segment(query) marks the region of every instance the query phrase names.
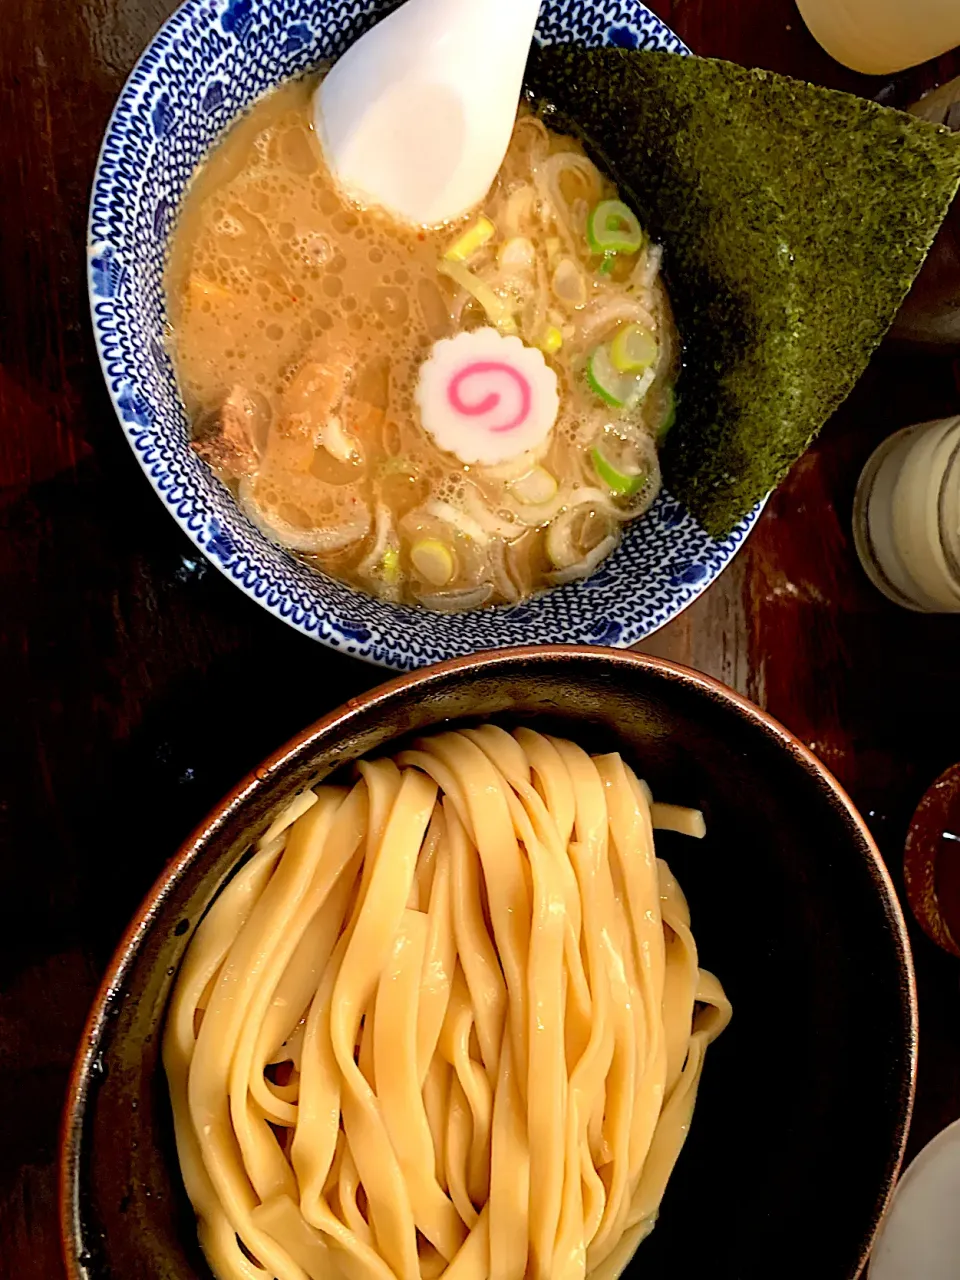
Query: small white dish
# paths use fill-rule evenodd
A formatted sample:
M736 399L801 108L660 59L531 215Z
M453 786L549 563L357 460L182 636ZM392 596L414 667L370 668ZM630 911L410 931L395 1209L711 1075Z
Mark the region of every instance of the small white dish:
M873 1252L868 1280L956 1280L960 1275L960 1123L959 1119L945 1129L927 1145L913 1161L899 1182Z

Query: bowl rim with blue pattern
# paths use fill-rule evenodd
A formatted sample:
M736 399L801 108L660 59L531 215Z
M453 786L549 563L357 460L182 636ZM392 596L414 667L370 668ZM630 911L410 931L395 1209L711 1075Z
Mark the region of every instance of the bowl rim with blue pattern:
M294 629L335 649L401 671L480 651L536 643L596 644L626 648L657 630L685 609L725 568L758 518L759 506L725 539L712 539L666 490L649 513L627 528L621 546L584 582L562 586L520 604L447 615L373 599L311 568L266 539L249 521L228 491L189 446L190 428L164 341L165 319L162 277L167 245L181 196L197 164L235 118L268 89L322 61L335 58L398 0L185 0L158 32L129 77L106 130L93 185L88 238L88 279L95 340L107 387L126 438L149 481L179 526L211 563L248 596ZM543 44L567 41L690 52L664 23L636 0L544 0L537 37Z

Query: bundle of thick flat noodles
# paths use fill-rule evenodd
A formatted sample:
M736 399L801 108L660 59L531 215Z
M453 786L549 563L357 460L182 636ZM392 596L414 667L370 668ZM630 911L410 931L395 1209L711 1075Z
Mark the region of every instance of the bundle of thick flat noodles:
M218 1280L437 1280L565 1280L589 1276L614 1280L651 1227L690 1123L706 1047L729 1021L730 1007L716 978L700 969L685 898L653 846L655 825L702 835L700 815L658 804L617 754L593 758L568 741L489 726L431 737L395 758L361 763L353 788L325 785L297 797L206 913L185 956L168 1014L164 1051L184 1182L197 1214L202 1247Z

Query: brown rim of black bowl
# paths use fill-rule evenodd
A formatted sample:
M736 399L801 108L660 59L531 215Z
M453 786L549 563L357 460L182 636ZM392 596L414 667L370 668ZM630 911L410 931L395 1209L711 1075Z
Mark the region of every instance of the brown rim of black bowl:
M915 1101L918 1034L918 1000L912 954L903 913L889 872L870 831L848 795L832 774L795 735L749 700L713 678L676 663L648 655L593 646L552 645L497 650L461 657L396 678L342 705L301 732L272 755L222 800L178 850L147 894L108 965L89 1014L69 1080L61 1128L59 1196L61 1247L68 1280L86 1280L78 1268L75 1244L80 1136L92 1069L110 1001L170 888L248 795L270 780L293 756L308 749L313 740L413 686L426 688L450 675L480 666L514 667L533 658L559 662L574 657L599 659L613 667L639 665L728 703L744 717L777 738L807 773L817 776L829 787L861 838L872 865L873 879L885 902L899 954L909 1015L906 1051L908 1067L907 1094L895 1135L895 1151L885 1195L878 1205L854 1277L862 1276L902 1166Z

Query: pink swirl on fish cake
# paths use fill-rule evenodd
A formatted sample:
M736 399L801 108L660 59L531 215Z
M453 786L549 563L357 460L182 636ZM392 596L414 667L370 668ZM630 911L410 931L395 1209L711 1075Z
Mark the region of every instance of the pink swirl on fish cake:
M415 397L422 427L441 449L454 455L467 466L496 465L543 446L556 422L560 407L558 379L539 350L525 345L517 335L501 335L494 327L462 332L453 338L438 341L420 369Z
M533 394L529 380L513 365L500 361L476 361L463 367L451 380L447 389L448 402L453 410L465 417L485 418L500 406L503 396L493 389L482 400L469 404L461 394L462 385L470 379L492 375L504 375L513 381L519 392L520 402L518 411L513 418L498 426L487 425L486 429L495 434L503 434L514 430L523 425L529 417L532 406Z

